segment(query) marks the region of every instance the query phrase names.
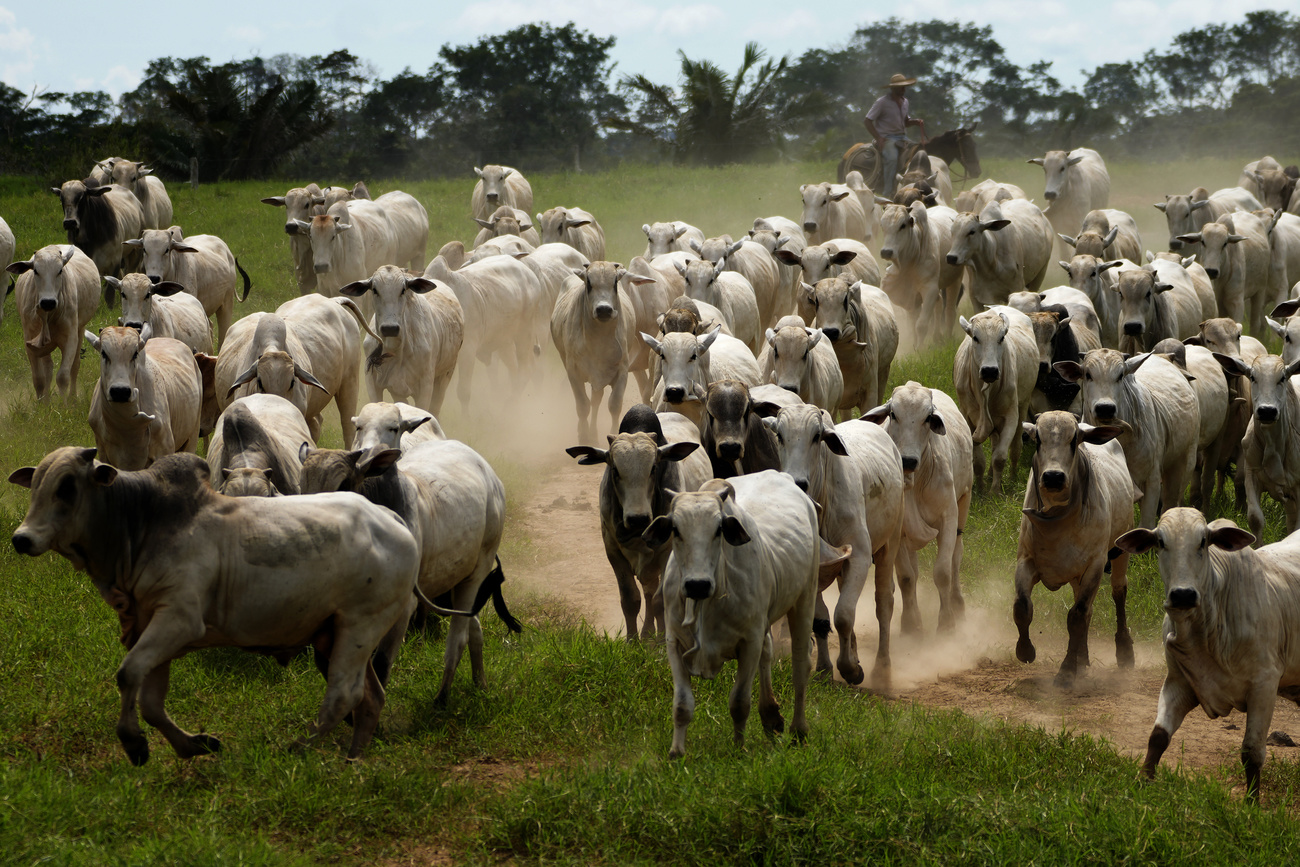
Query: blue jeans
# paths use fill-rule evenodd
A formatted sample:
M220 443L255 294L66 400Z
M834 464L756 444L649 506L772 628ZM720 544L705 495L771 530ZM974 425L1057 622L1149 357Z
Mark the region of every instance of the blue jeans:
M907 136L902 134L885 136L881 154L882 162L882 182L883 190L880 194L887 198L892 198L895 190L898 164L900 152L907 146L908 142Z

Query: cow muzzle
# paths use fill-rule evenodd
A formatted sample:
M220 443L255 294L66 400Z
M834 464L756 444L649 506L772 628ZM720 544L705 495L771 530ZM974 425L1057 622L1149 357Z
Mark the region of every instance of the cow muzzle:
M690 599L699 601L709 598L712 592L712 582L705 580L689 580L684 582L683 587L683 591L685 596Z
M1195 607L1198 603L1198 593L1195 589L1189 588L1175 588L1169 592L1167 608L1174 610L1188 610Z
M137 321L130 321L121 323L121 324L127 327L134 329L138 331L142 331L143 326L143 322Z
M958 265L959 263L958 259L959 257L953 254L949 253L946 257L947 264L952 265Z
M1000 375L1000 371L998 367L990 366L982 366L980 370L980 376L983 382L992 383L998 381Z
M678 386L666 387L664 393L664 398L668 403L677 404L682 402L685 398L685 388Z
M290 222L292 223L286 223L285 228L285 233L289 235L299 235L300 230L296 223Z
M1219 269L1215 268L1209 268L1205 268L1207 276L1211 279L1216 279L1219 275Z
M779 387L787 391L797 395L799 392L799 387L797 383L793 384L785 383L781 383Z
M32 556L37 556L40 552L36 550L36 542L31 536L24 532L20 529L12 536L12 543L15 550L18 554Z
M401 331L400 324L392 323L381 325L379 329L380 333L383 337L399 337Z
M915 471L920 463L917 457L904 455L902 458L902 467L904 471L909 473Z
M887 260L892 260L894 256L894 250L891 248L882 248L880 252L881 258Z
M149 274L148 277L150 283L156 285L162 282L162 276L160 275Z
M806 494L808 492L809 480L805 478L796 478L794 480L797 487Z
M132 394L132 388L127 386L111 386L108 391L108 397L111 402L122 403L126 403L130 402Z
M1144 323L1137 321L1128 321L1124 323L1124 334L1128 336L1141 336L1144 332Z
M327 263L315 263L314 266L314 270L316 274L327 273L330 271L330 265Z
M840 329L836 328L823 328L823 335L832 343L836 342L840 339L841 333Z
M816 232L818 223L814 222L803 222L803 229L807 232L811 233Z
M1171 252L1180 252L1184 245L1182 241L1175 239L1171 239L1169 243L1169 247Z
M65 219L63 222L63 228L68 231L76 231L79 227L79 222L75 219Z
M496 202L499 198L499 192L485 192L485 197L488 201L492 202Z
M1256 418L1261 424L1270 425L1276 422L1279 416L1279 408L1273 405L1262 405L1256 408Z
M41 298L38 305L40 309L47 312L54 311L58 305L57 299L53 298Z
M1052 491L1060 491L1064 488L1066 480L1066 476L1064 472L1055 470L1051 470L1042 473L1040 480L1043 487Z
M743 458L743 444L736 442L726 442L717 444L717 450L720 457L726 461L736 461Z
M649 515L641 514L624 514L624 524L627 529L637 534L642 533L649 525L651 520Z
M1044 195L1046 199L1050 201L1055 200L1058 196L1058 192L1051 190L1045 190Z
M605 322L615 318L616 312L612 305L603 303L596 306L594 312L595 317L598 321Z
M1094 403L1093 413L1096 418L1102 420L1111 420L1115 418L1117 414L1117 408L1115 404L1108 401Z

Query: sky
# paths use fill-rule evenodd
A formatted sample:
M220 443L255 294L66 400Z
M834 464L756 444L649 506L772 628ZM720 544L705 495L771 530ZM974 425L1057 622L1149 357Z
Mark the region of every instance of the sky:
M461 0L382 0L372 4L327 0L302 3L255 0L159 4L0 0L0 80L24 92L103 90L115 97L139 84L147 63L153 58L207 56L215 63L255 56L327 54L342 47L370 63L381 77L389 78L406 68L426 72L444 44L463 45L529 22L573 23L596 36L615 36L616 73L640 73L659 83L676 83L680 49L693 59L709 59L728 71L738 68L746 41L755 41L776 56L842 45L861 23L896 16L909 20L945 19L989 25L1010 59L1022 67L1045 58L1066 87L1082 85L1081 72L1104 63L1138 59L1149 49L1166 50L1175 34L1208 23L1241 21L1247 11L1268 8L1300 14L1300 2L1245 0L1093 0L1081 14L1082 4L1061 0L915 0L911 3L832 0L747 0L743 2L680 2L676 0Z

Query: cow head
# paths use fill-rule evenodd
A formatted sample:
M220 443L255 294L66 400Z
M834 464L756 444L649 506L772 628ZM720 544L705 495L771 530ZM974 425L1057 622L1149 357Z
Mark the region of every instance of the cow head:
M313 448L305 442L300 446L299 457L302 462L301 489L302 494L337 492L360 492L366 479L382 475L395 465L402 452L398 449L373 450L365 451L358 449L350 451Z
M654 516L655 495L662 485L663 473L667 463L683 460L699 448L699 443L689 441L661 444L662 437L648 432L621 432L608 438L609 450L583 446L570 447L565 451L584 465L607 464L606 477L611 485L622 513L622 529L637 534L643 533L649 526Z
M168 297L185 290L181 284L169 281L165 282L153 283L143 274L134 273L124 276L120 281L110 276L104 278L106 285L120 291L122 315L118 317L118 324L139 331L152 320L153 299L160 296Z
M801 223L806 235L813 236L819 229L827 224L831 211L835 204L847 198L852 192L848 187L827 182L816 184L805 184L800 187L803 207Z
M702 243L693 239L688 243L692 250L701 258L715 264L731 256L743 247L744 239L735 242L729 234L708 239Z
M661 335L678 332L698 335L701 331L700 312L694 300L682 296L673 302L669 309L657 317L657 322Z
M1069 152L1062 150L1055 150L1046 152L1045 157L1037 158L1031 158L1027 162L1041 166L1044 170L1046 185L1044 195L1049 202L1054 201L1069 184L1069 169L1082 161L1083 156L1070 156Z
M1100 349L1087 352L1081 362L1067 361L1056 362L1052 367L1064 380L1080 384L1085 421L1094 425L1106 425L1125 418L1130 409L1130 402L1125 388L1126 382L1150 356L1148 352L1128 358L1115 349Z
M1119 326L1121 335L1139 339L1155 324L1157 296L1174 288L1172 284L1161 281L1156 271L1150 265L1121 272L1113 289L1119 294L1120 302Z
M584 293L582 301L582 307L587 317L596 322L605 323L614 322L622 313L622 300L619 289L619 282L627 272L620 263L597 261L586 265L573 271L583 282Z
M1300 360L1287 363L1281 356L1267 355L1257 357L1249 366L1239 358L1215 353L1214 357L1228 374L1246 376L1251 384L1251 401L1254 420L1257 425L1268 426L1275 424L1282 416L1282 411L1288 404L1292 389L1291 377L1300 374Z
M947 436L947 431L944 419L935 406L932 390L912 380L904 385L896 387L887 403L869 410L860 419L883 425L898 448L901 455L903 472L910 475L925 461L935 436Z
M802 319L798 325L787 325L776 330L770 329L766 330L766 338L772 354L772 365L771 382L792 393L800 394L803 384L809 377L814 361L812 355L814 349L823 336L822 330L808 328L802 325Z
M137 404L139 397L139 385L146 375L146 344L152 330L147 327L138 333L134 328L117 326L103 328L98 336L88 331L84 335L86 340L101 356L101 371L98 384L103 399L112 404ZM144 412L139 412L134 420L143 423L154 421L154 417Z
M152 174L153 170L145 167L145 163L128 160L117 160L111 168L111 175L112 183L130 189L134 189L136 184L146 176Z
M491 232L494 237L501 237L509 235L518 237L522 235L522 231L532 228L531 223L526 214L510 207L502 205L495 210L488 220L475 218L475 222L482 228Z
M9 482L31 489L31 501L25 518L13 534L12 541L17 553L36 557L52 549L68 558L76 569L87 568L82 549L73 543L91 528L94 522L93 503L88 502L87 492L92 488L113 485L119 472L113 467L94 460L97 452L94 448L63 447L52 452L35 467L24 467L14 471L9 477Z
M928 227L928 216L924 204L918 202L910 205L892 204L885 207L881 217L882 239L881 258L891 262L901 254L909 254L917 248L921 239L925 237Z
M34 286L35 303L39 310L47 314L56 311L59 307L65 267L76 254L76 247L69 245L52 245L41 248L28 260L10 263L6 268L9 273L17 275L31 274L31 282Z
M857 339L865 326L865 310L861 298L862 285L860 281L852 282L842 275L821 280L814 286L804 283L798 297L800 314L806 321L815 323L830 342L834 344Z
M1212 352L1234 357L1241 358L1241 343L1242 325L1227 317L1222 317L1201 321L1199 334L1182 341L1186 344L1202 346Z
M718 277L725 269L725 260L716 264L702 259L694 259L684 264L674 262L674 266L685 282L685 293L691 298L718 306L720 299L720 290L714 285Z
M570 230L589 225L592 221L579 215L572 215L566 208L556 207L536 215L536 220L540 230L540 239L542 243L561 243Z
M282 495L271 480L276 471L272 468L254 467L227 468L222 468L222 480L217 488L218 492L230 497L276 497Z
M653 224L643 224L642 229L647 237L647 244L646 257L652 259L656 256L672 252L678 248L676 242L689 231L689 226L683 223L675 223L657 222Z
M946 256L946 261L949 265L958 266L969 265L976 258L988 260L993 258L994 241L990 234L997 232L1009 225L1010 221L1003 218L999 205L995 202L986 206L980 215L965 213L958 215L953 224L951 232L952 241L950 249Z
M822 280L840 275L843 268L856 259L859 253L852 250L841 250L831 242L825 244L808 246L802 252L800 259L803 271L803 281L814 285Z
M385 345L390 340L401 342L403 322L408 318L408 305L415 304L414 295L427 293L436 289L438 285L435 281L422 277L409 276L403 269L393 265L383 265L369 279L348 284L339 289L342 294L354 298L362 298L368 291L374 294L374 322L380 335L385 339Z
M1010 327L1010 321L1006 313L998 310L987 310L968 319L960 316L960 324L971 342L971 359L975 370L983 382L990 383L997 382L1001 377L1004 364L1004 343Z
M1139 528L1121 535L1116 541L1116 548L1131 554L1140 554L1158 547L1159 568L1165 591L1164 608L1168 616L1175 619L1191 617L1214 598L1215 581L1209 548L1215 547L1228 552L1240 551L1253 543L1256 538L1227 519L1219 519L1207 524L1204 517L1198 510L1180 507L1166 510L1154 530Z
M805 492L819 493L823 482L822 457L822 444L832 455L847 456L847 449L836 431L829 413L818 407L806 404L781 408L772 416L776 406L764 403L757 406L756 411L765 417L764 423L774 436L781 470L791 476L799 488Z
M337 250L336 244L352 227L349 214L345 204L337 204L324 214L313 216L310 223L300 224L300 229L309 235L314 269L317 274L330 272L336 256L342 256Z
M1124 260L1120 259L1106 261L1090 255L1076 255L1068 262L1061 260L1057 262L1068 274L1068 285L1085 293L1099 311L1103 309L1102 303L1103 293L1111 291L1114 275L1107 275L1107 272L1124 264Z
M1120 426L1094 426L1077 421L1070 412L1048 411L1039 415L1034 423L1022 423L1024 432L1037 446L1031 465L1031 485L1037 493L1037 509L1028 509L1039 513L1070 504L1075 486L1079 481L1079 446L1084 443L1101 445L1123 434L1126 428Z
M290 190L283 196L270 197L261 199L261 203L286 208L286 217L285 232L290 235L305 234L309 231L305 227L314 215L324 213L324 196L318 185L312 184L305 188L295 188Z
M401 448L403 435L416 430L425 424L436 425L436 421L432 415L424 411L403 413L402 409L395 404L386 402L373 402L363 406L358 416L351 418L356 430L354 447L365 452Z
M750 536L731 508L735 490L725 480L713 479L696 492L676 494L667 514L656 518L641 538L653 548L660 548L671 540L674 561L677 567L673 586L665 585L664 594L678 594L697 602L725 593L726 588L720 584L726 574L718 568L723 555L722 545L738 546L750 543Z
M660 375L664 385L663 396L667 403L677 405L696 398L694 389L696 384L703 384L709 381L707 352L716 340L720 331L720 325L701 338L690 332L674 332L665 334L661 342L646 334L640 333L641 340L661 358Z
M498 165L486 165L481 169L475 167L475 172L481 180L483 187L483 193L488 205L494 207L505 201L514 199L509 193L505 182L508 177L513 174L513 169Z
M145 229L140 239L130 239L124 242L125 245L141 249L143 253L142 270L151 282L156 284L173 278L177 271L173 258L175 254L197 253L198 249L184 242L180 226L173 226L166 229Z
M1208 212L1203 211L1209 206L1208 195L1197 195L1204 192L1199 188L1190 195L1182 195L1166 196L1166 201L1155 203L1155 207L1164 212L1170 236L1169 247L1171 251L1180 251L1186 253L1193 253L1198 251L1197 243L1184 240L1178 236L1194 232L1199 226L1207 221ZM1198 217L1197 212L1203 212Z
M728 463L743 460L750 416L755 413L747 386L739 380L724 380L711 381L701 396L704 402L703 437L712 442L717 456Z
M1181 235L1176 239L1188 245L1202 245L1197 257L1211 280L1217 280L1221 272L1229 270L1232 252L1230 246L1245 241L1246 237L1232 232L1227 225L1218 221L1205 223L1200 233L1190 233Z
M98 186L79 180L70 180L65 182L58 188L52 188L54 193L59 196L64 214L63 227L69 234L69 243L74 240L81 227L82 213L89 200L106 194L114 188L109 185Z

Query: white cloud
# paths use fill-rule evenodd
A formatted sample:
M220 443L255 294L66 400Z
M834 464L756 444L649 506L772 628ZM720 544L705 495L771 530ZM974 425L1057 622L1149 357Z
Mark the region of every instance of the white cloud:
M731 35L731 27L727 17L719 7L709 4L697 4L693 5L669 7L660 14L655 24L655 32L675 37L700 36L708 35L707 31L715 29L719 31L716 35L720 41L729 41L724 38Z
M261 42L265 37L265 33L261 28L251 25L227 27L226 34L233 39L248 43Z
M131 69L123 65L116 65L109 70L107 74L101 82L101 88L106 91L115 99L127 90L132 90L140 84L142 77L139 70Z
M36 40L31 31L18 26L17 16L7 8L0 5L0 57L4 58L3 66L0 66L0 77L4 82L21 90L27 90L35 70L37 61Z

